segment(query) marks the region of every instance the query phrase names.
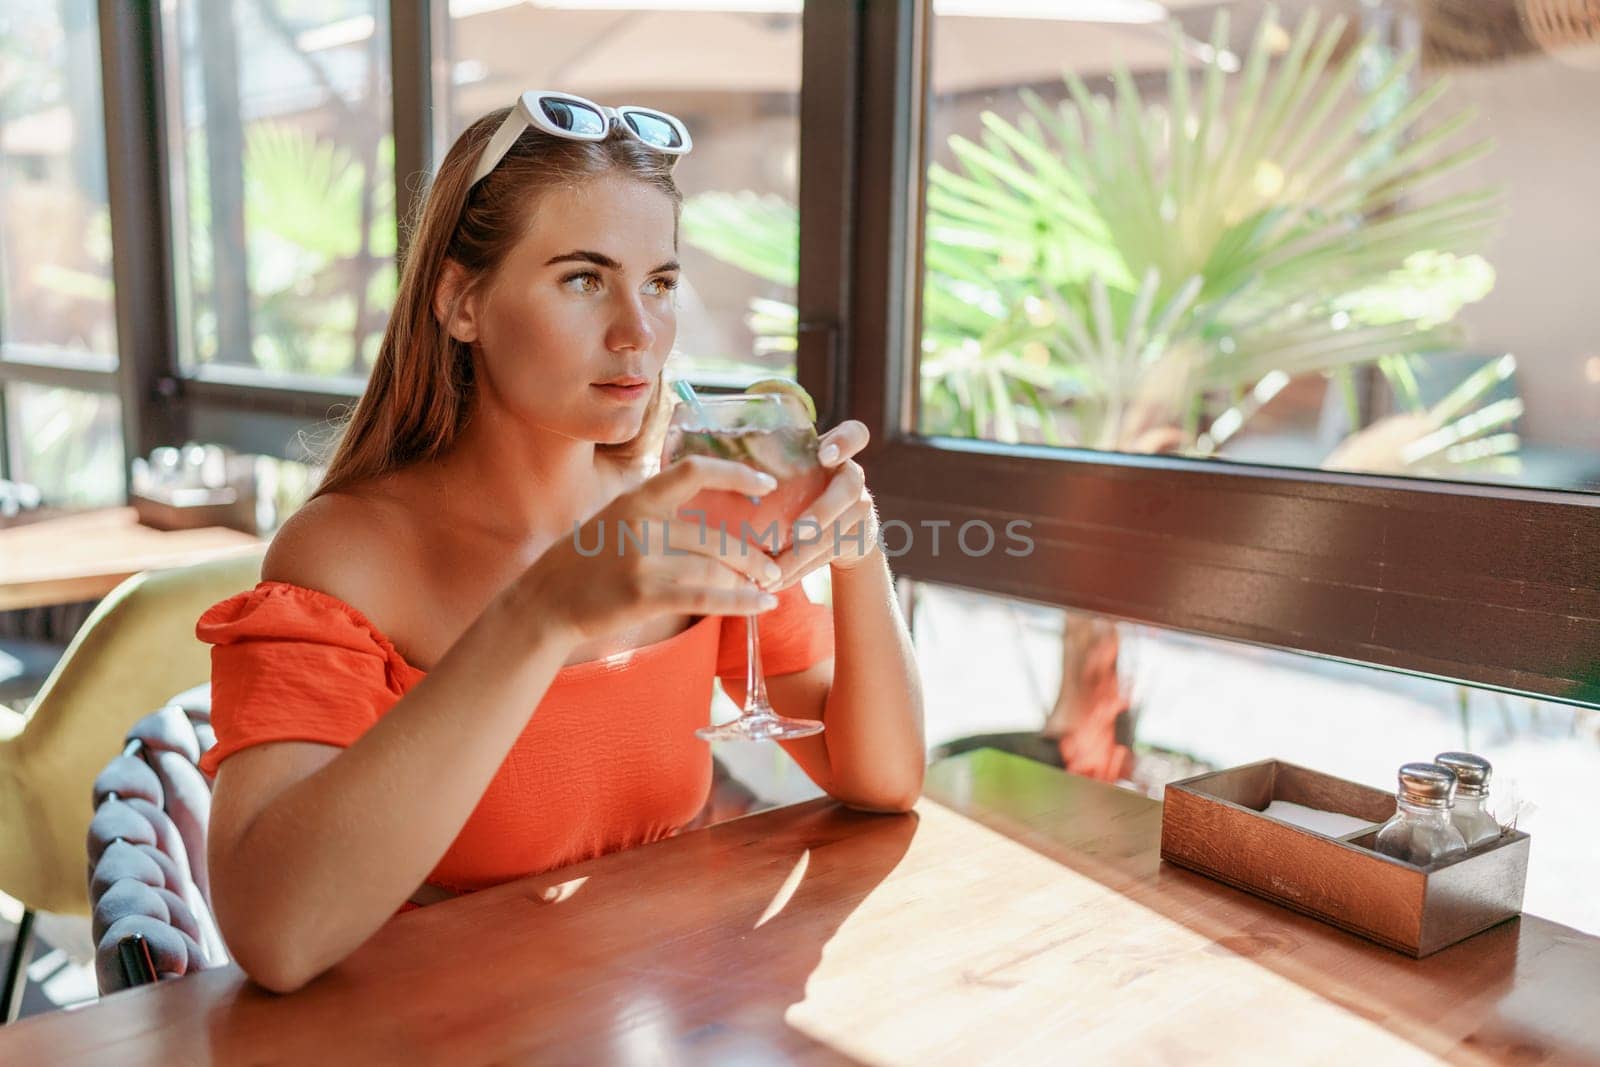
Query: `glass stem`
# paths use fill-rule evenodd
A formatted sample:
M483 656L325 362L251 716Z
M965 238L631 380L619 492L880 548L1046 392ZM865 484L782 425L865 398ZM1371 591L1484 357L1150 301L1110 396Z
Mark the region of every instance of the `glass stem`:
M761 660L757 616L746 616L747 628L747 652L746 699L743 711L744 716L776 714L769 702Z

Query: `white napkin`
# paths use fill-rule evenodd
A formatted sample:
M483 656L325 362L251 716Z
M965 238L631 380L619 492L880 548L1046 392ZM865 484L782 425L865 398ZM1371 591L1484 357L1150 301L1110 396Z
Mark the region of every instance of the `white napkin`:
M1273 800L1262 813L1275 818L1331 837L1337 837L1372 825L1366 820L1344 814L1316 809L1286 801Z

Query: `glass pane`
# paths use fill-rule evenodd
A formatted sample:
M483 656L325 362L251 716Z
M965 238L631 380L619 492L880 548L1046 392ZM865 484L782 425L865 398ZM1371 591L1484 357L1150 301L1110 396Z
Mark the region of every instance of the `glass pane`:
M565 0L547 7L497 0L450 0L444 84L435 87L439 114L447 117L447 141L484 113L511 104L525 89L556 88L609 106L634 105L661 110L686 122L694 149L677 164L674 174L684 195L676 368L698 380L749 380L774 374L793 375L795 366L795 285L798 262L797 182L801 56L800 0L667 5L591 0Z
M21 384L7 386L5 396L12 480L33 484L40 491L44 505L70 507L106 506L125 502L124 461L120 402L114 395Z
M396 237L387 32L388 12L385 0L176 0L165 15L168 95L172 124L174 218L185 370L244 367L267 374L366 379L394 298Z
M997 8L956 0L935 1L918 425L923 433L1426 477L1592 490L1600 487L1600 337L1589 306L1599 283L1600 214L1590 209L1600 170L1591 103L1600 93L1600 68L1576 21L1499 19L1471 4L1304 4L1275 24L1264 0L1214 4L1056 0ZM1356 18L1341 31L1335 9Z
M99 369L114 369L117 358L97 8L94 0L8 0L0 6L0 356Z
M1359 666L1142 626L919 582L914 617L915 645L924 683L928 740L934 751L961 749L983 734L991 745L1054 762L1083 773L1159 796L1165 782L1272 757L1391 791L1398 765L1449 750L1475 751L1494 764L1490 805L1497 816L1536 836L1538 859L1528 869L1526 911L1594 933L1600 933L1600 901L1590 888L1600 876L1600 851L1594 850L1589 784L1600 771L1600 710L1536 701Z
M254 474L258 501L257 521L259 532L264 536L273 535L286 519L305 504L314 489L326 473L327 468L261 454L255 459Z

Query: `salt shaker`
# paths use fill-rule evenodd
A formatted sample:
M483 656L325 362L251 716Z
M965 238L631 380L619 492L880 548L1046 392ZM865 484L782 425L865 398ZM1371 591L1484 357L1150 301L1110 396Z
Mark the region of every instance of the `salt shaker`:
M1400 768L1398 775L1397 812L1378 832L1373 846L1376 851L1418 866L1424 866L1463 853L1466 847L1464 838L1451 822L1450 806L1457 787L1455 775L1449 768L1431 763L1407 763Z
M1477 755L1463 752L1444 752L1435 757L1435 763L1453 770L1457 779L1457 790L1451 813L1452 822L1463 837L1468 848L1499 838L1502 829L1487 810L1488 784L1492 771L1490 763Z

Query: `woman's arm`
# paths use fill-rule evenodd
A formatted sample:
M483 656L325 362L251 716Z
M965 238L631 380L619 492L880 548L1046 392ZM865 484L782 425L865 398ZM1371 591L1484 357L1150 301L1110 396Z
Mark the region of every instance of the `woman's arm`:
M580 555L574 541L561 540L495 598L425 677L347 749L288 741L245 749L224 760L216 783L207 849L213 904L229 950L252 978L275 991L294 990L346 956L390 918L447 852L567 657L578 644L663 614L743 614L772 605L752 579L762 555L700 546L682 529L671 537L685 552ZM350 603L370 604L409 593L392 577L399 568L373 565L373 545L384 541L379 533L325 514L340 505L320 497L284 526L263 567L265 577L324 590ZM663 524L697 492L711 488L758 496L772 490L772 478L727 460L692 457L615 500L591 520L581 544L595 544L594 524Z
M213 901L229 951L254 980L275 991L293 991L353 951L401 906L448 850L567 655L570 639L546 628L510 596L491 606L426 677L344 751L310 743L274 743L240 751L223 763L217 781L207 850Z

